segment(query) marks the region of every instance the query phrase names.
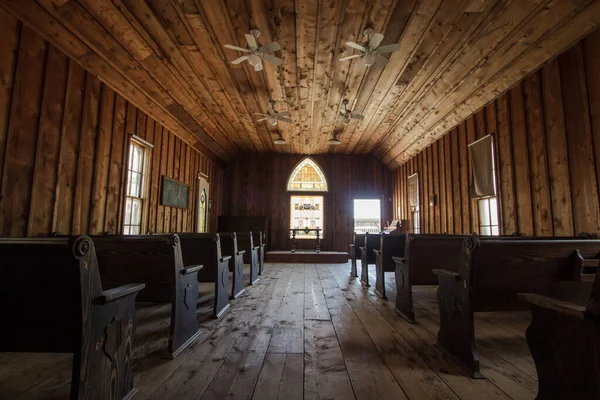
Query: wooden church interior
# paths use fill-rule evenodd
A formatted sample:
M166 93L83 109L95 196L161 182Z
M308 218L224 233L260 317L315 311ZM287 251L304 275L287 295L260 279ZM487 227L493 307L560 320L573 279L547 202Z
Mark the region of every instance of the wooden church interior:
M0 399L600 399L600 0L0 0L0 310L4 316L0 336ZM368 228L357 213L357 200L374 201L380 211Z

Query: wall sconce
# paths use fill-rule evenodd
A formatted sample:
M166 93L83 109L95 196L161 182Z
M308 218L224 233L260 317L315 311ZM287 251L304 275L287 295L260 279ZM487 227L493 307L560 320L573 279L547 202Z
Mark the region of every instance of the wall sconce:
M436 206L436 195L434 194L429 197L429 206L432 207Z
M213 200L209 199L208 204L208 211L210 212L212 208L212 201Z

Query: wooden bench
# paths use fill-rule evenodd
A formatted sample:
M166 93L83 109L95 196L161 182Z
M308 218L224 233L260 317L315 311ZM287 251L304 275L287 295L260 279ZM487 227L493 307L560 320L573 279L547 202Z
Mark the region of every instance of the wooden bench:
M443 267L454 272L458 271L458 264L462 250L463 242L467 235L424 235L408 234L405 241L404 253L402 257L392 257L395 264L396 298L395 308L397 312L411 323L416 323L413 306L412 285L438 285L438 279L433 273L433 269Z
M411 323L416 323L414 316L412 290L413 285L438 285L438 279L433 273L433 269L441 268L456 272L458 268L464 239L469 235L425 234L407 234L404 257L393 257L396 268L395 274L396 286L396 311ZM479 240L540 240L554 239L574 240L578 238L574 237L546 238L540 237L535 238L515 235L507 236L478 236Z
M70 399L130 399L137 391L133 386L133 375L131 369L131 354L135 325L135 311L134 306L136 295L144 288L144 284L129 284L107 290L103 290L97 263L94 243L88 236L66 238L0 239L0 308L4 321L0 334L0 352L36 352L73 353L73 360Z
M379 249L374 249L376 260L376 278L375 293L385 299L387 298L385 284L385 272L395 272L396 266L393 257L403 257L405 249L406 234L381 234Z
M243 256L246 250L238 250L237 240L235 231L230 233L219 233L221 244L221 250L223 255L231 257L229 261L229 271L232 272L232 291L231 298L237 298L244 292L243 277Z
M228 294L229 284L229 263L232 256L222 256L220 237L218 234L206 233L179 233L182 245L182 252L184 264L200 264L204 267L198 274L198 282L214 282L215 286L215 297L213 311L214 318L218 318L230 307Z
M365 233L365 240L363 244L360 248L361 252L361 283L368 287L370 286L369 282L368 267L369 264L375 264L376 260L375 254L373 250L379 247L381 234L373 234Z
M434 269L433 273L437 275L439 282L437 297L440 319L440 328L438 334L438 345L456 360L473 377L482 377L479 368L479 361L475 345L474 312L526 310L526 305L517 298L517 293L533 293L547 295L554 292L556 287L571 287L568 282L573 282L578 266L575 259L577 249L584 258L597 258L600 253L600 240L515 240L491 239L481 240L476 237L468 237L464 240L457 272L446 269Z
M182 245L179 235L111 235L93 237L100 271L102 279L107 287L112 287L136 280L143 282L147 287L138 297L138 301L164 303L171 303L171 316L168 346L166 356L174 359L200 335L197 319L196 308L198 297L198 274L204 267L200 264L185 263L182 257Z
M250 285L254 285L259 279L258 277L259 255L259 246L255 246L252 232L248 231L249 232L237 232L238 248L244 250L245 250L244 258L244 262L250 265Z
M353 233L353 243L350 244L351 268L351 277L358 277L357 266L357 259L361 259L361 253L360 247L364 245L365 241L365 234Z
M557 294L560 297L549 297L532 293L519 294L518 297L528 303L532 314L532 319L526 333L527 341L536 366L538 377L538 399L600 399L600 271L598 259L585 260L578 251L576 261L581 279L568 294L573 294L577 296L564 296L565 292Z

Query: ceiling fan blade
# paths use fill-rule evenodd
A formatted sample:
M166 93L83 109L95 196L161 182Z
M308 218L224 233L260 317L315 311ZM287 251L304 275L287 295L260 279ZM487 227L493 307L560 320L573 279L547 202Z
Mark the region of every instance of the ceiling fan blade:
M277 120L284 122L290 122L290 119L288 118L277 116Z
M385 36L380 33L374 33L370 41L368 46L372 49L376 49L380 44Z
M340 58L339 61L343 61L355 58L358 58L362 56L361 54L357 54L353 55L345 57Z
M229 49L245 52L250 52L250 50L235 46L226 44L226 45L223 46Z
M250 48L255 49L258 47L255 37L249 34L245 34L246 41Z
M258 72L263 70L263 67L262 62L260 62L254 65L254 67L255 71Z
M262 118L255 121L257 122L261 122L269 119L269 117L264 117L266 118Z
M383 46L377 49L378 52L382 54L385 53L389 53L400 50L400 46L401 47L399 43L394 43L396 44L392 44L384 46Z
M273 42L259 48L265 53L269 53L280 50L281 48L280 44L277 42Z
M358 44L354 42L347 42L346 45L347 46L352 48L358 50L365 52L366 50L366 48L361 45Z
M359 114L350 114L350 118L354 119L358 119L360 120L364 119L364 116Z
M281 65L283 61L279 58L271 55L269 54L264 54L262 58L264 59L264 60L276 65Z
M285 112L280 112L279 111L278 116L285 117L289 116L291 114L287 111L283 111Z
M380 55L376 55L376 64L381 67L385 67L389 62L390 61L386 58Z
M230 62L233 64L238 64L248 59L250 57L246 56L241 56L243 57L240 57Z

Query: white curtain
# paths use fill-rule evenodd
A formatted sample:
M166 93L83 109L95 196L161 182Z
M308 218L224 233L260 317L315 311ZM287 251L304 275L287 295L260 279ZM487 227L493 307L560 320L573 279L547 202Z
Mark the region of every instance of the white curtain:
M414 207L418 206L419 201L418 196L418 174L414 174L408 177L409 207Z
M468 146L472 174L471 185L471 196L477 198L491 196L495 196L494 170L493 157L492 138L490 134Z

